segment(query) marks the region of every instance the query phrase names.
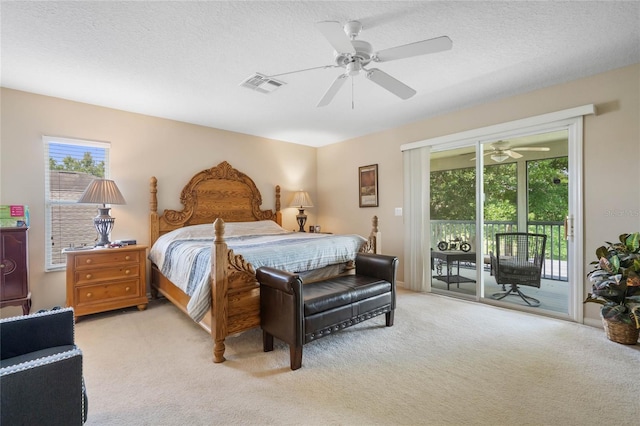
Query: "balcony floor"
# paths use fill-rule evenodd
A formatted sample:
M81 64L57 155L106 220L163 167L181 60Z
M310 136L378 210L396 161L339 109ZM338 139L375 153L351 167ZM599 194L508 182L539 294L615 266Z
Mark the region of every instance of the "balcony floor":
M569 283L565 281L542 279L540 288L525 286L521 286L520 289L524 294L538 299L542 304L538 308L564 314L568 313L568 287ZM451 283L449 292L453 295L457 294L476 297L476 282L464 282L459 284ZM483 273L485 288L485 294L488 297L493 294L502 291L502 286L496 284L494 277L490 275L490 271L486 270ZM434 270L432 273L432 288L439 290L447 290L447 286L446 282L435 278L438 273ZM470 279L475 279L475 269L467 266L461 266L459 272L460 276ZM516 294L515 296L511 295L501 300L502 301L524 306L529 306ZM457 273L457 269L454 265L452 273Z

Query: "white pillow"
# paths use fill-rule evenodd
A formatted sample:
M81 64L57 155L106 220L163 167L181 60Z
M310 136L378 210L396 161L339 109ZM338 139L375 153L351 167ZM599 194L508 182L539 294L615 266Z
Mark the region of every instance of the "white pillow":
M225 222L225 228L224 237L232 237L248 235L256 235L279 234L291 232L284 229L275 222L271 220L261 220L263 221L240 222ZM177 229L165 235L166 239L172 240L207 239L213 239L215 236L214 224L207 224L193 225Z
M224 237L230 237L248 235L257 235L280 234L292 232L285 229L272 220L261 220L263 221L240 222L225 222L225 228Z

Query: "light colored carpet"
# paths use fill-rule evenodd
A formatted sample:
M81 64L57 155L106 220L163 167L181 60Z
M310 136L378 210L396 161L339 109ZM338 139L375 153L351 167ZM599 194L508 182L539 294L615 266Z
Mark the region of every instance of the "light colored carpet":
M324 425L475 425L637 425L640 414L640 345L626 346L608 341L601 329L438 296L400 291L394 327L384 327L384 315L305 346L301 370L290 371L288 347L277 340L274 352L262 353L261 330L253 330L227 340L226 363L212 364L212 343L209 335L167 301L152 301L147 311L124 310L81 318L76 327L76 339L84 354L84 372L89 398L89 425L229 425L233 424Z

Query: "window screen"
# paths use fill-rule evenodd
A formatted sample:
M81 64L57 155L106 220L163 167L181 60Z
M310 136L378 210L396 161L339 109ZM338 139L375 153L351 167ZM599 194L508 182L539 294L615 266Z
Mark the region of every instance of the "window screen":
M44 136L45 184L45 271L63 269L66 264L66 256L61 252L65 247L87 245L91 246L96 242L97 234L92 220L97 214L97 206L77 203L85 190L94 178L109 178L109 143Z

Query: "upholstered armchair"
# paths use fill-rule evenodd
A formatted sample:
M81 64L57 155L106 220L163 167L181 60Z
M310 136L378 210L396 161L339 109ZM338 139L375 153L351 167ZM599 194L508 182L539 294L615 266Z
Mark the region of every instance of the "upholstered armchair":
M80 425L85 422L88 408L82 370L82 351L74 344L74 313L71 307L0 320L0 425Z

